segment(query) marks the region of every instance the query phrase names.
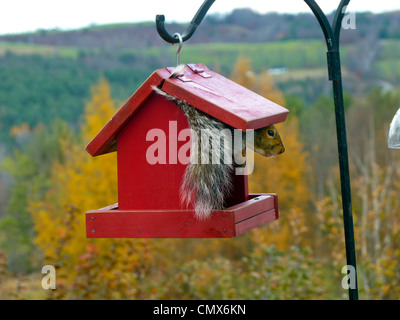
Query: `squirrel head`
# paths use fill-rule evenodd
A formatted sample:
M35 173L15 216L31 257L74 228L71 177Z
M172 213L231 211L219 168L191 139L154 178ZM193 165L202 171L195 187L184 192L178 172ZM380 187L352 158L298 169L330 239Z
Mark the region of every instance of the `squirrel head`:
M254 131L254 151L266 157L271 157L276 156L284 152L285 148L278 132L274 126L271 125L266 127L258 129Z

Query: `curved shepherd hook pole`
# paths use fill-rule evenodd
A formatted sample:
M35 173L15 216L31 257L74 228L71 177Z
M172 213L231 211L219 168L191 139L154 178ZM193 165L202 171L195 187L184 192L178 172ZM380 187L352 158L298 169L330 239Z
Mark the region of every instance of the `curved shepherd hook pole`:
M323 12L314 0L304 0L312 10L317 19L320 24L326 40L328 50L327 56L329 79L333 84L335 110L340 172L344 227L347 265L353 267L354 280L353 285L349 284L349 300L358 300L358 290L356 270L356 260L352 211L350 181L347 144L345 119L341 70L339 46L341 27L346 8L350 0L342 0L340 3L335 15L332 26L331 26Z
M216 0L205 0L190 23L184 34L182 36L182 41L184 42L191 38L194 33L199 25L202 21L209 9ZM156 27L159 34L164 40L168 42L173 44L175 43L179 43L179 39L168 33L165 27L165 15L156 15Z

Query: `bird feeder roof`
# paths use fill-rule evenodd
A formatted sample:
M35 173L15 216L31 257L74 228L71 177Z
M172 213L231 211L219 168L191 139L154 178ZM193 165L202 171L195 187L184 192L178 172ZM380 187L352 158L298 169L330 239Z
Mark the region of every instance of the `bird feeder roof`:
M129 99L90 142L86 148L89 154L96 156L116 151L116 139L119 133L123 128L154 93L153 86L157 86L165 92L187 102L197 109L235 128L243 130L260 128L285 121L289 111L285 108L226 78L221 75L210 70L204 64L188 64L184 71L184 75L177 78L170 78L174 68L167 68L156 70Z

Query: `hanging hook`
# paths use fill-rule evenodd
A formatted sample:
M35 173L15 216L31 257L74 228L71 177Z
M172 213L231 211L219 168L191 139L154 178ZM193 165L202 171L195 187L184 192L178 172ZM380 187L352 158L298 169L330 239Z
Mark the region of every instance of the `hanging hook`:
M329 22L326 16L318 5L314 0L304 0L311 9L319 22L325 37L327 44L328 50L338 50L339 46L339 40L342 20L345 13L345 9L351 0L341 0L335 15L332 26Z
M204 18L209 9L216 0L205 0L190 23L188 27L182 36L182 43L190 39L196 30L197 28ZM169 34L165 28L165 15L156 15L156 27L159 34L164 40L170 43L179 43L179 39L175 37L176 33L172 36Z
M183 41L182 37L179 33L175 33L173 36L173 37L178 39L179 43L179 47L176 54L176 61L178 67L180 63L179 55L183 45Z

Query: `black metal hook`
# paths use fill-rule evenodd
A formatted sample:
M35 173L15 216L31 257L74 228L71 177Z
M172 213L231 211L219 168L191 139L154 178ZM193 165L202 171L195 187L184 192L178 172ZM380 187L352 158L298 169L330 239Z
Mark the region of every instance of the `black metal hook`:
M205 0L190 23L184 34L182 36L182 41L184 42L191 38L197 28L204 18L209 9L216 0ZM175 43L179 43L179 39L168 33L165 27L165 15L156 15L156 27L159 34L164 40L168 42L173 44Z
M345 13L344 7L349 4L350 0L341 0L335 15L332 26L330 24L328 20L323 12L318 5L314 0L304 0L311 9L319 22L323 31L327 44L329 50L338 50L339 46L339 39L341 27L342 20Z

